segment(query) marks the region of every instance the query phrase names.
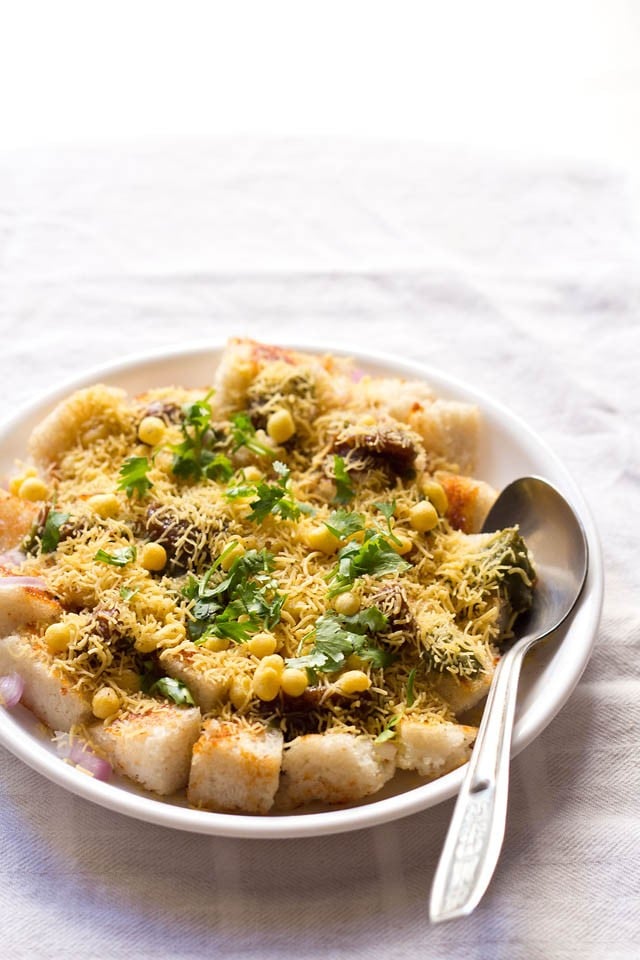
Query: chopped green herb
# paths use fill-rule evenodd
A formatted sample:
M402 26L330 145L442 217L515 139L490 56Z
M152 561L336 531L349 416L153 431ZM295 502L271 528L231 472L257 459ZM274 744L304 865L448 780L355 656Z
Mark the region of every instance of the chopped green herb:
M116 549L112 555L102 549L101 548L95 555L93 559L113 566L124 567L136 559L136 548L132 546Z
M410 564L401 557L389 544L387 540L379 531L366 530L363 544L350 541L338 552L338 562L329 577L329 596L334 596L349 589L357 577L368 574L377 578L393 572L401 573L410 568Z
M394 499L391 503L377 502L373 505L383 514L386 520L387 530L387 537L398 545L402 542L394 535L391 521L395 513L396 505L396 500Z
M231 433L234 452L243 447L260 456L265 456L273 459L276 455L273 448L259 442L256 437L256 431L247 413L238 413L231 418Z
M336 492L333 499L335 503L344 504L350 503L354 499L355 494L344 460L341 456L334 455L334 478L336 486Z
M235 499L255 495L255 499L250 501L251 512L247 519L261 524L269 514L291 520L297 520L301 513L311 514L315 512L310 506L296 501L291 493L289 484L290 472L286 465L276 460L273 465L275 471L278 475L278 479L273 483L262 480L256 484L246 484L233 487L228 490L226 495L228 499Z
M363 515L354 511L349 511L342 508L332 512L325 524L331 532L339 539L346 539L353 534L362 530L365 528L365 519Z
M384 728L374 741L376 743L383 743L395 737L397 733L395 728L401 718L401 715L397 714L390 718Z
M318 618L315 625L313 646L308 654L287 660L287 666L307 669L313 672L333 673L343 668L347 657L356 653L360 658L370 661L377 668L384 668L394 661L394 655L373 643L370 635L386 628L388 620L377 607L372 607L352 617L343 617L332 610Z
M197 643L202 643L209 637L225 637L237 643L246 641L255 632L262 629L271 630L279 621L285 596L277 591L277 583L272 576L273 564L273 555L264 549L260 551L250 550L234 561L227 573L220 576L218 569L222 555L200 580L191 575L181 594L191 602L189 610L192 619L186 624L189 637ZM218 579L214 582L214 574L218 574Z
M125 460L120 469L120 479L117 489L124 490L130 499L134 493L141 499L146 495L153 485L147 475L151 465L147 457L130 457Z
M195 706L195 702L187 686L182 682L173 678L164 676L158 679L150 687L148 692L152 694L156 693L171 700L178 705L184 705Z
M41 536L41 548L43 553L50 553L56 550L60 540L62 525L68 521L70 517L69 513L55 511L52 508L48 513Z
M214 391L210 391L202 400L183 406L183 420L181 426L183 438L182 442L171 447L173 454L172 472L179 478L197 480L204 478L227 482L235 471L228 457L219 448L227 441L224 432L216 429L211 424L212 410L208 401Z
M139 588L129 588L124 586L120 588L119 593L121 598L126 601L130 601L139 591Z

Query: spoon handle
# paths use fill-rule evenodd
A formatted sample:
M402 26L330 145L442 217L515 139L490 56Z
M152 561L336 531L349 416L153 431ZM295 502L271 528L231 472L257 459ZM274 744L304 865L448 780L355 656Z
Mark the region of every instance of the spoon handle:
M523 659L532 642L531 638L522 638L502 657L497 666L470 761L455 807L432 887L429 917L433 923L470 914L482 897L491 879L501 850L505 827L509 779L510 750L519 676Z

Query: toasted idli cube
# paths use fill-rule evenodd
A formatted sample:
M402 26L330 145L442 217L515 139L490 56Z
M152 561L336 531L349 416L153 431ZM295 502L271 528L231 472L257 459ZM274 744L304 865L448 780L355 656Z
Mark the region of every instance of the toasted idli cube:
M429 681L439 695L447 704L457 717L473 708L485 698L489 691L496 665L487 656L484 661L482 671L476 676L471 678L457 676L447 671L440 673L433 670L429 675Z
M169 676L182 682L187 686L195 701L205 713L212 711L226 700L229 686L229 678L228 671L223 671L216 667L217 654L213 653L208 657L192 643L176 650L169 648L162 653L160 658L163 668Z
M45 465L57 462L65 452L80 444L115 433L119 434L133 428L125 401L126 393L120 389L100 384L77 391L57 405L50 414L36 426L31 435L29 443L31 452L36 461Z
M66 674L56 667L41 638L22 635L9 635L0 638L0 674L18 672L24 683L24 690L21 700L39 719L53 730L69 731L72 726L83 724L91 718L91 709L89 696L74 688Z
M18 547L30 531L36 520L40 510L41 504L22 499L9 493L4 490L0 489L0 553Z
M150 701L148 709L139 713L125 711L111 721L93 724L89 729L89 738L117 772L133 780L152 792L162 795L170 795L185 787L188 781L193 746L200 734L201 726L201 716L199 708L182 708L172 704Z
M465 476L439 471L436 475L436 479L443 487L447 496L448 504L446 516L452 527L468 534L476 533L481 530L484 521L497 496L496 491L488 483Z
M36 586L25 586L19 582L11 582L10 578L0 578L0 636L15 632L28 625L34 625L40 623L47 624L59 618L62 612L60 604L47 592Z
M234 811L263 814L271 809L279 782L283 748L283 736L280 730L247 726L234 722L213 720L205 722L202 735L194 747L188 790L188 799L192 805L220 811Z
M398 746L397 763L398 769L415 770L422 776L434 779L456 768L468 760L477 732L477 728L444 721L427 722L418 720L404 719L397 726Z
M332 804L354 802L379 790L394 775L396 747L391 743L376 744L368 738L345 732L310 734L295 738L284 750L281 782L276 805L283 809L290 809L315 801Z

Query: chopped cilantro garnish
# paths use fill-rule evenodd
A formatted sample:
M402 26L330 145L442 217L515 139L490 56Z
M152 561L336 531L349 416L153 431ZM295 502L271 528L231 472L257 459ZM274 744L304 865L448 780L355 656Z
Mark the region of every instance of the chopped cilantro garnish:
M329 596L334 596L349 589L355 579L366 574L377 577L396 572L400 573L410 568L410 564L401 557L389 544L386 538L379 532L367 530L362 544L350 541L338 553L338 562L330 576Z
M401 718L401 714L394 714L388 721L383 729L374 740L375 743L383 743L395 737L397 732L395 728Z
M178 705L184 705L195 706L195 702L187 686L182 682L176 679L164 676L153 682L148 691L151 695L156 693L171 700Z
M70 517L68 513L56 511L52 509L48 512L41 537L41 548L43 553L50 553L55 551L59 543L61 534L60 532L62 525L68 521Z
M153 485L152 481L149 480L147 475L151 465L147 457L134 457L126 458L120 469L120 479L117 489L124 490L130 499L135 492L138 498L142 499Z
M112 555L102 549L101 548L95 555L93 559L113 566L123 567L136 559L136 549L133 545L115 550Z
M260 443L256 437L256 431L247 413L238 413L231 418L231 433L234 452L243 447L260 456L265 456L273 459L276 455L274 449L264 444Z
M212 391L201 400L184 406L181 428L183 438L182 442L171 447L173 454L172 472L179 478L197 480L205 478L226 482L234 473L233 467L228 457L217 448L226 442L226 438L223 432L214 428L211 423L212 411L209 401Z
M339 539L346 539L353 534L364 529L365 525L365 519L363 515L354 511L348 511L342 508L332 512L325 524L331 532Z
M334 478L336 486L336 492L334 498L334 502L341 504L348 504L355 496L355 492L351 483L344 459L340 456L334 455Z
M197 643L201 643L209 637L225 637L236 642L244 642L255 632L262 629L271 630L279 621L285 596L277 591L277 583L272 576L273 564L273 555L264 549L260 551L250 550L235 560L227 573L220 577L218 569L222 555L200 580L191 576L182 592L183 596L191 602L189 610L192 618L187 625L188 635ZM216 573L219 579L213 580Z
M287 660L287 666L307 669L313 672L333 673L343 668L347 657L355 653L362 659L370 661L377 668L383 668L391 664L394 658L390 652L372 643L371 635L384 630L387 625L387 619L377 607L370 607L351 617L341 616L332 610L318 618L315 625L313 646L308 654Z
M130 600L139 592L139 588L129 588L124 586L120 588L119 594L121 598L126 601Z
M393 532L391 521L395 513L396 505L396 500L394 499L391 503L377 502L373 505L382 513L386 520L387 530L387 537L395 543L400 545L401 541L397 538Z
M278 476L277 480L273 484L263 480L255 484L246 484L229 488L226 495L228 499L235 499L255 495L255 499L250 501L251 512L247 518L261 524L269 514L291 520L297 520L301 513L313 514L315 511L309 505L301 503L295 500L291 492L289 483L290 472L286 465L279 461L275 461L273 467Z

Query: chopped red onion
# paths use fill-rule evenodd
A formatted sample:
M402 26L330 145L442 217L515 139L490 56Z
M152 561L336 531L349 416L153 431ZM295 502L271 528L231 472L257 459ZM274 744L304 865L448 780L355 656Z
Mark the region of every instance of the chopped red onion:
M45 581L41 578L25 576L18 576L10 575L6 576L0 577L0 589L18 586L27 587L34 587L39 589L46 590L47 588Z
M61 732L56 734L55 742L58 753L64 758L81 767L89 773L96 779L104 781L108 780L112 773L112 767L108 762L97 755L86 742L75 736Z
M350 377L353 383L357 383L365 376L365 372L361 370L356 368L351 371Z
M0 553L0 566L5 566L16 567L21 565L25 559L25 554L18 548L14 548Z
M15 672L7 675L0 676L0 705L10 708L15 706L20 700L24 691L24 682L22 678L19 674Z

